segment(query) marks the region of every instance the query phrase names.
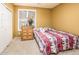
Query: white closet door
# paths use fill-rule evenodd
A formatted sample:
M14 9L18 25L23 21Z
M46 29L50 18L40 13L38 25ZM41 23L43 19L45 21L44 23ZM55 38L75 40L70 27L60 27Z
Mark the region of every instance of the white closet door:
M4 6L0 4L0 11L1 15L0 20L0 51L1 53L10 42L12 39L12 17L11 12L7 10Z

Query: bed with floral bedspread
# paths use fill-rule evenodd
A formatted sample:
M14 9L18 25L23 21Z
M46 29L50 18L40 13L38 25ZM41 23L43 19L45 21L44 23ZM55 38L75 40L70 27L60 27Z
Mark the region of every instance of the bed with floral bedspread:
M54 29L48 28L40 28L38 29L34 29L34 31L35 37L41 52L42 52L42 53L47 55L52 53L56 54L63 51L74 49L79 48L79 37L75 35L72 35L72 34L61 31L58 31Z

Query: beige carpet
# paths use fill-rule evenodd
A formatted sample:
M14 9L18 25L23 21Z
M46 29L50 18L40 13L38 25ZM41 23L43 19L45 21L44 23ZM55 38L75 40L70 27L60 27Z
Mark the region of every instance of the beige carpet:
M38 46L35 40L36 39L31 40L23 41L20 40L20 38L17 38L13 39L13 40L9 45L3 52L2 55L41 55L43 53L40 53ZM71 50L58 53L58 55L79 55L79 49L75 49L77 50Z
M18 55L16 54L23 55L40 55L41 54L39 50L38 46L34 39L32 40L22 41L18 38L17 38L13 39L13 40L8 47L4 50L2 54L3 54L7 55L5 54L12 55Z

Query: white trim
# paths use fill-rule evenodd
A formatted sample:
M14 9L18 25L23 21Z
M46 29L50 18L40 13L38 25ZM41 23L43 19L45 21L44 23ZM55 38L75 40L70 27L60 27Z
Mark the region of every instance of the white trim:
M19 26L19 9L18 12L18 31L20 31Z
M25 11L31 11L35 12L35 24L34 24L36 28L36 10L28 9L18 9L18 31L21 31L21 29L19 29L19 11L23 11L24 10ZM27 16L28 16L28 12L27 12Z

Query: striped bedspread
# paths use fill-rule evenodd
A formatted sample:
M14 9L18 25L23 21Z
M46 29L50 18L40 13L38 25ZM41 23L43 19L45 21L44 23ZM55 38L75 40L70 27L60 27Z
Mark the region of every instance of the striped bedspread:
M42 28L38 29L34 29L34 34L36 34L35 38L36 37L40 37L39 38L35 40L40 40L36 43L43 43L41 45L39 44L40 49L43 54L48 54L55 53L55 54L59 52L73 49L79 48L79 37L75 35L72 35L72 34L61 31L53 30L55 29L45 28Z

